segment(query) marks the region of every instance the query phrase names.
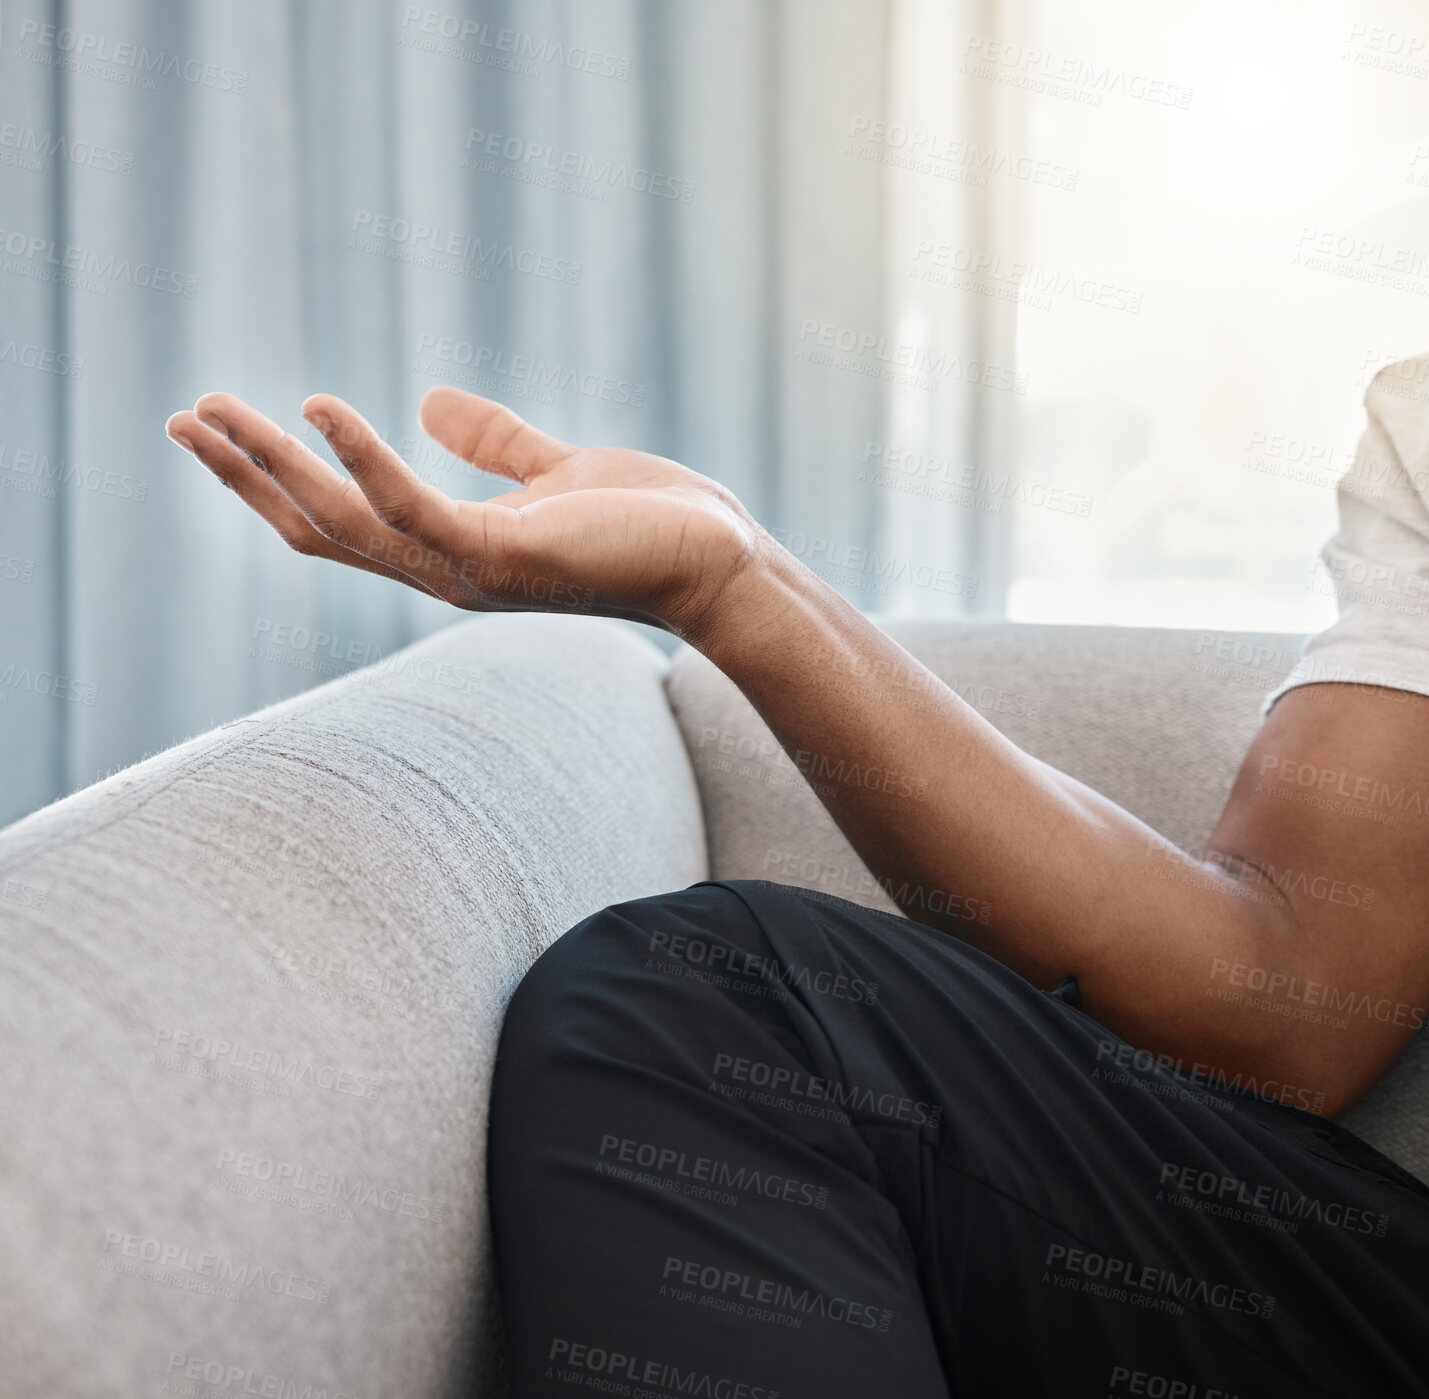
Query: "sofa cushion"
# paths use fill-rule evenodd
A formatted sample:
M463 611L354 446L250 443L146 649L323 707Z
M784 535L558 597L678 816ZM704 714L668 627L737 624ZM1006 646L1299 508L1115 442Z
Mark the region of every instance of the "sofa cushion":
M46 1396L150 1395L215 1387L227 1392L428 1396L503 1393L484 1195L485 1108L498 1025L511 990L538 953L571 924L608 903L688 885L706 875L698 796L660 684L666 659L624 624L571 618L496 615L457 625L384 662L185 744L37 813L0 834L0 1072L5 1110L0 1145L0 1389Z
M1219 815L1246 749L1260 725L1259 702L1295 664L1302 638L1297 635L878 618L890 634L1021 748L1109 797L1189 853L1198 853ZM676 655L665 683L688 746L703 802L712 878L765 878L829 893L872 907L897 911L767 727L731 682L699 654L686 648ZM1429 1034L1418 1032L1389 1072L1340 1120L1419 1177L1429 1182Z

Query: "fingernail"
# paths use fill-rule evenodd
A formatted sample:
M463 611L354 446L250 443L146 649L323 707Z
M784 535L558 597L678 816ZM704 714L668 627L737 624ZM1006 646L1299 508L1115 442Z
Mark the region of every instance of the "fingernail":
M191 440L180 433L171 431L168 435L170 439L192 454L196 451Z
M320 411L314 410L304 415L311 424L321 433L325 436L330 434L333 426L332 421L329 417Z
M231 435L226 424L216 415L211 413L207 415L200 415L200 419L210 428L225 438L231 440Z

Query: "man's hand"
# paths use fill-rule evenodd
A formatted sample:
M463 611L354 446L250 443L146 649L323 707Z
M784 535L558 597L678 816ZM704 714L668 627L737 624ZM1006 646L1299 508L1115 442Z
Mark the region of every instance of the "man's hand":
M446 386L427 393L418 414L428 435L471 465L518 482L520 488L481 503L455 501L416 476L356 411L337 397L319 393L303 403L303 416L324 435L351 476L349 480L262 414L231 395L212 392L168 421L167 432L266 519L293 549L392 577L468 610L568 610L632 618L696 641L728 584L769 539L729 490L670 460L628 449L576 447L548 436L498 403Z

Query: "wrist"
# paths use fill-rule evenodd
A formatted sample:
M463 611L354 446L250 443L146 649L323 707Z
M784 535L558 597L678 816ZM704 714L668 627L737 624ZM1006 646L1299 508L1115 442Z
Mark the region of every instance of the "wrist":
M756 525L746 538L687 625L670 629L727 673L738 671L741 658L787 633L810 583L820 586L819 581L763 528Z

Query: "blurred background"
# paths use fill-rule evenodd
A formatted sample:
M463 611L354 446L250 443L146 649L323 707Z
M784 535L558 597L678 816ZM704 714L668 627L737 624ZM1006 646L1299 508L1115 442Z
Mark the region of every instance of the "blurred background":
M458 615L399 585L296 556L162 433L166 416L216 387L244 396L318 448L297 407L320 388L350 398L428 481L474 500L506 489L421 439L415 409L425 389L445 381L503 400L555 435L664 453L728 484L785 544L865 610L1219 629L1317 630L1334 612L1315 554L1334 525L1334 484L1355 452L1364 389L1377 367L1429 349L1429 12L1394 0L1219 0L1166 10L1117 0L462 0L406 5L380 0L0 0L0 822L168 745L385 655Z

